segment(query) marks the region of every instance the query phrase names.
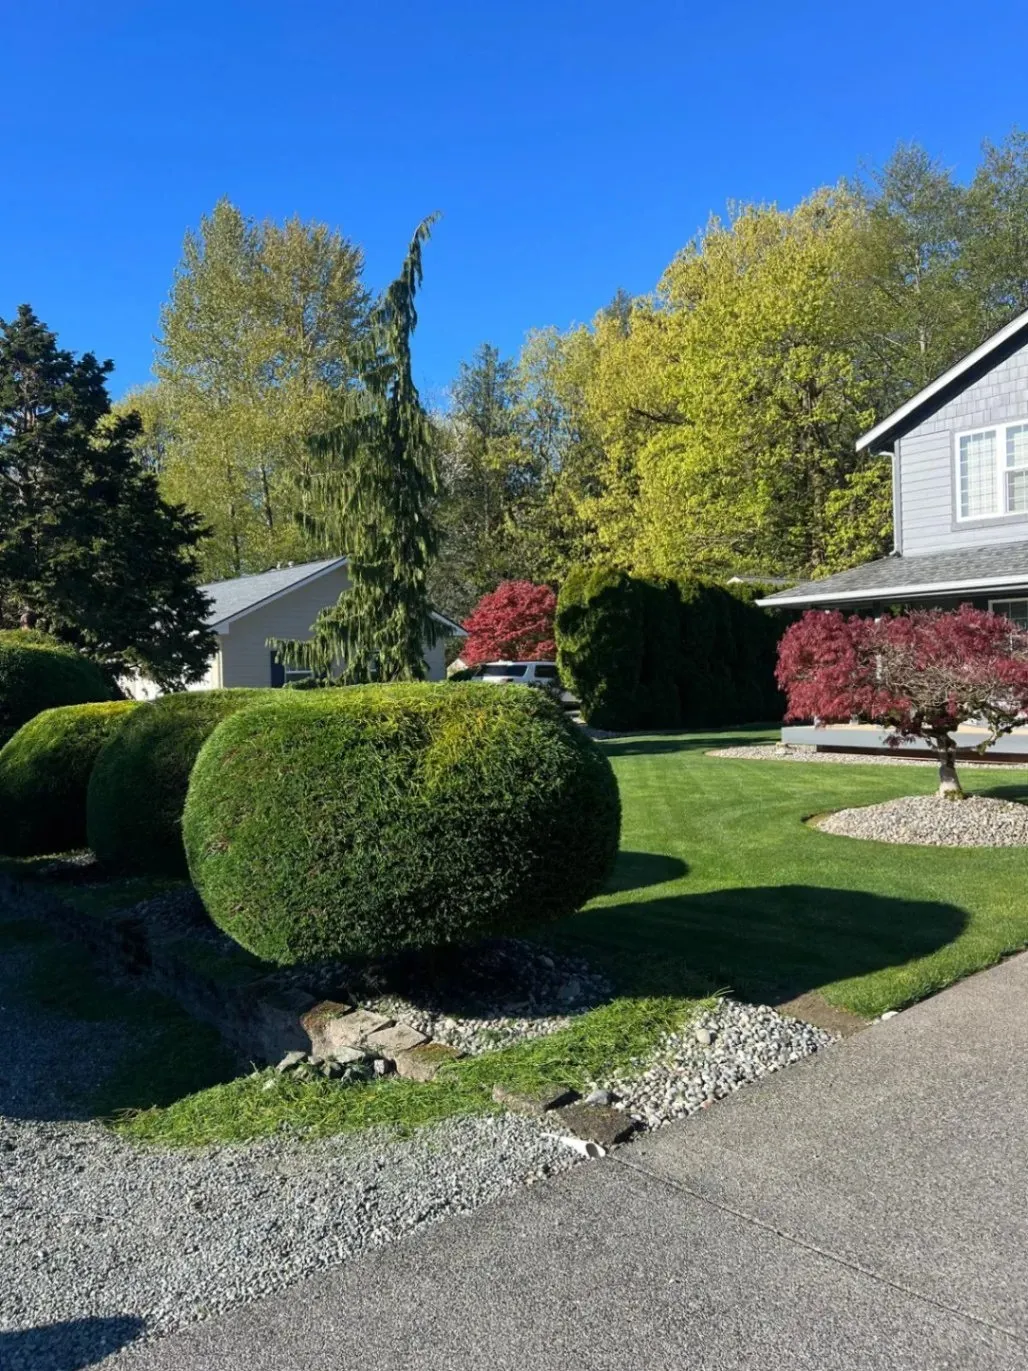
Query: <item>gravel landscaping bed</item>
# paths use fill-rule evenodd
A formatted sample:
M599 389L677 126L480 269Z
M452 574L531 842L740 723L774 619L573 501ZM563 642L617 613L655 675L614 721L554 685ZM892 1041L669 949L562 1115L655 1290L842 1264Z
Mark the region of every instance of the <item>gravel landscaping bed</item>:
M556 1113L452 1118L403 1138L379 1128L317 1141L304 1138L286 1124L274 1139L198 1150L141 1147L92 1122L68 1120L69 1099L84 1085L102 1082L135 1031L114 1020L87 1024L25 1002L17 987L32 966L32 941L0 959L0 1031L8 1048L0 1075L0 1346L3 1371L93 1364L113 1349L113 1328L125 1328L124 1338L157 1336L261 1296L439 1220L459 1214L583 1162ZM389 990L373 984L383 969L367 968L357 989L372 1002L471 1053L553 1031L613 994L609 985L583 962L517 939L496 939L460 955L415 988L413 963L389 963ZM612 1103L648 1129L682 1117L832 1042L830 1035L768 1009L724 1001L657 1045L631 1068L594 1083L593 1104ZM175 893L152 913L177 929L190 925L187 897Z
M705 755L718 758L783 761L859 765L868 765L937 767L938 763L934 759L864 754L819 752L812 746L799 746L787 744L767 744L730 747L710 750ZM1007 762L999 763L989 762L989 767L1000 767L1018 770L1028 768L1028 763Z
M632 1071L596 1084L599 1089L613 1092L613 1103L649 1129L692 1114L747 1084L828 1047L835 1040L832 1035L809 1024L780 1015L768 1006L756 1006L722 999L716 1009L692 1020L681 1032L667 1036L648 1059Z
M495 939L464 951L455 949L445 975L427 981L406 995L393 994L374 995L364 986L358 997L362 1005L407 1023L435 1040L472 1054L508 1046L520 1041L545 1036L567 1026L572 1018L611 1000L614 991L608 981L580 959L548 953L543 948L524 939Z
M896 844L971 847L1007 847L1028 845L1028 805L982 796L970 796L961 801L946 800L935 795L902 797L876 805L840 810L816 821L816 826L823 831L837 835Z
M546 1136L540 1122L514 1116L450 1120L400 1142L375 1133L304 1144L290 1138L195 1153L155 1151L126 1144L98 1126L0 1120L0 1330L23 1329L64 1321L134 1316L144 1319L146 1335L159 1334L260 1296L448 1216L465 1213L521 1184L572 1167L580 1159L571 1149ZM68 1334L89 1341L88 1323ZM17 1361L5 1360L4 1371L21 1371ZM71 1349L83 1356L92 1350L88 1345Z

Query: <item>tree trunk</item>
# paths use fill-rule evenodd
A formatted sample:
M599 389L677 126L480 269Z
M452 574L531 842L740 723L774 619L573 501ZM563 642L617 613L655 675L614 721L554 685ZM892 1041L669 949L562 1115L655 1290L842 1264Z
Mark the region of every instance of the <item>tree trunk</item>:
M938 793L939 797L948 800L963 800L965 796L957 775L955 761L955 749L948 740L940 747L939 756L939 786Z

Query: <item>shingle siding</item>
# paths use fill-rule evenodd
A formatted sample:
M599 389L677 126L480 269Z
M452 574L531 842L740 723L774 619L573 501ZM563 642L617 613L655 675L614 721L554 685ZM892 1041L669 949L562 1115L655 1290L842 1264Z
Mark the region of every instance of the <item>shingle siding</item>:
M900 487L896 503L900 515L897 544L906 556L1005 543L1028 537L1028 514L958 525L955 518L955 496L954 443L957 432L1028 418L1028 342L960 394L952 398L898 441Z

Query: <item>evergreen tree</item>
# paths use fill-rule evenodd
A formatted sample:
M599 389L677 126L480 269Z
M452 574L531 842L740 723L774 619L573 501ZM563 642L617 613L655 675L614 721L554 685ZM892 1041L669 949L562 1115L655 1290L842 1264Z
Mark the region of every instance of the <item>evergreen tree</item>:
M214 644L204 624L207 604L195 584L195 550L203 535L198 516L160 499L155 476L144 470L131 450L141 423L135 415L112 416L105 383L113 363L101 363L89 352L76 360L25 305L13 322L0 321L0 624L13 628L25 610L39 616L40 625L96 660L113 676L128 670L138 670L170 688L202 677Z
M465 614L486 591L517 570L511 515L526 476L516 429L517 380L515 362L501 357L497 348L485 343L477 349L470 363L462 362L453 388L450 412L438 421L437 434L442 493L438 512L441 550L431 578L432 589L449 613Z
M417 227L400 274L372 309L367 335L359 341L354 368L360 383L344 396L342 421L310 444L313 461L311 487L323 516L323 538L347 554L350 585L335 604L318 614L309 642L271 640L270 645L287 664L306 667L325 679L338 667L343 682L417 680L425 676L424 650L437 636L428 600L427 575L438 545L431 507L438 488L431 426L412 377L411 338L417 322L415 296L422 279L422 246L436 217L432 216Z

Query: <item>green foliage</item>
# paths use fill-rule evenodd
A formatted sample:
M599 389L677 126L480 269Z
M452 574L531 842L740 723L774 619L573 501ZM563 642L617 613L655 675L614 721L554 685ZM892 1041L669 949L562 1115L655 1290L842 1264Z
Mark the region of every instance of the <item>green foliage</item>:
M160 498L155 477L138 462L131 447L140 427L136 415L113 416L105 383L113 364L101 364L89 353L76 360L25 305L14 320L0 325L0 624L16 624L23 610L35 611L51 633L95 659L111 677L136 669L168 688L202 677L214 645L205 623L206 602L195 583L195 551L204 534L197 516Z
M585 327L533 333L514 368L484 349L457 378L454 411L442 421L444 493L438 517L446 535L437 576L462 612L504 577L559 583L576 562L611 565L644 577L726 579L737 574L814 577L887 554L891 544L890 471L878 453L854 451L856 438L1028 305L1028 134L1016 130L998 147L987 143L971 185L964 187L920 148L904 146L862 181L818 189L792 208L747 204L711 221L671 262L651 295L633 300L620 294Z
M87 841L100 861L114 871L185 877L187 870L181 830L183 808L193 764L205 740L224 718L268 697L270 692L246 689L200 691L168 695L140 705L104 745L98 756L89 782L87 798Z
M832 573L879 557L891 544L893 524L892 462L890 455L876 458L847 476L841 486L829 493L825 501L826 531L824 572Z
M0 743L4 743L24 724L41 711L61 706L111 700L114 692L96 665L79 653L39 633L22 630L0 631Z
M693 727L726 724L781 717L783 703L774 683L775 649L786 622L752 604L761 588L742 585L729 588L701 582L646 581L611 568L575 568L561 589L556 622L558 656L562 677L581 701L583 716L594 727L611 729L670 728L681 722Z
M361 687L310 695L241 713L218 728L200 754L189 788L183 827L192 877L214 921L253 954L280 964L441 944L555 919L580 907L602 884L616 855L620 814L616 786L605 758L541 691L441 684Z
M363 254L359 247L325 225L293 218L282 224L249 220L225 198L186 237L169 300L162 311L157 364L158 385L128 396L120 408L139 411L144 425L136 444L141 459L157 468L165 496L199 510L212 533L201 551L205 579L213 580L327 554L319 535L316 493L311 491L308 440L334 423L342 392L355 381L349 359L366 323L368 296L362 284Z
M24 724L0 751L0 844L6 853L19 856L44 855L86 847L86 797L90 774L101 747L136 704L125 700L112 702L79 704L46 710Z
M319 674L339 671L344 682L421 680L425 675L424 650L435 642L438 632L428 600L427 573L438 549L433 502L438 489L433 434L412 376L411 338L417 322L415 297L422 280L422 247L437 216L431 216L416 229L400 274L372 309L368 330L354 353L358 382L346 394L342 422L309 444L318 469L309 483L323 516L323 536L331 546L347 550L349 583L336 604L318 613L309 641L270 641L283 664L308 668Z
M609 727L616 720L635 717L634 703L643 643L641 625L633 614L632 580L627 573L604 567L581 567L571 569L560 590L555 625L560 678L581 703L584 717L597 727Z

